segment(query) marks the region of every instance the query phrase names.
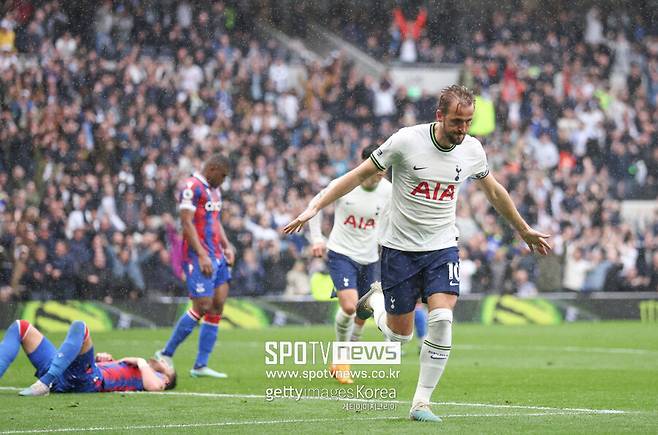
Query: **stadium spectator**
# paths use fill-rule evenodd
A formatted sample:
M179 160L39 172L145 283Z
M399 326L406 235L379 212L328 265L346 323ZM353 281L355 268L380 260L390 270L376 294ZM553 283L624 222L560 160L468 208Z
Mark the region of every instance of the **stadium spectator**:
M306 272L305 266L303 261L297 260L294 264L291 270L287 272L286 279L287 285L284 293L288 296L302 296L310 294L310 278Z
M591 266L587 271L583 286L583 291L599 291L604 288L605 280L608 270L612 264L606 259L604 259L601 249L594 249L590 255L590 262Z
M234 295L250 294L257 295L263 295L266 291L265 287L266 277L264 269L258 262L255 251L249 247L243 254L235 269L235 276L236 282Z
M62 300L73 299L75 295L75 264L72 258L69 254L67 242L64 240L58 240L55 244L55 249L51 265L51 269L47 268L47 279L53 289L55 299Z
M179 295L184 289L184 285L180 278L176 274L172 266L170 253L160 241L153 241L148 249L149 251L145 256L142 265L147 291L152 294Z
M0 51L12 53L15 49L15 41L16 37L15 33L13 29L13 24L8 18L4 18L0 20Z
M529 280L528 272L523 269L517 269L514 274L514 284L516 291L516 295L520 297L536 297L538 293L537 288L533 282Z
M140 262L135 251L127 244L119 247L117 253L112 247L106 250L109 265L112 272L112 285L113 289L112 294L120 298L138 299L142 294L145 288L145 282L140 267Z
M266 283L265 290L268 294L281 294L286 290L287 280L287 274L294 266L297 255L294 245L288 244L286 248L281 248L278 239L266 245L263 263L264 273L266 278L265 283Z
M658 251L657 251L652 254L651 261L648 288L649 291L658 291Z
M84 264L80 272L82 282L79 295L82 298L87 299L102 300L107 303L113 303L113 298L109 291L112 285L112 276L107 261L107 257L102 250L95 250L94 254L90 262Z
M401 42L400 49L400 61L407 63L415 63L418 58L418 54L416 44L420 37L427 20L427 9L421 8L414 21L407 21L400 7L398 7L393 10L394 22L400 35Z
M574 291L578 292L583 290L587 273L588 273L592 266L584 257L582 248L574 245L567 246L563 283L563 288L568 291Z

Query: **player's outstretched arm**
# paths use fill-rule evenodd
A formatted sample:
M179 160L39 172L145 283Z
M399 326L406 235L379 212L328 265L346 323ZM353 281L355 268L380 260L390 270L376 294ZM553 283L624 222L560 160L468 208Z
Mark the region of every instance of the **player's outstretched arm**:
M531 228L519 213L507 191L495 178L490 172L486 177L477 180L479 187L483 190L489 201L500 214L512 225L527 244L532 252L536 251L542 255L546 255L550 252L551 248L547 240L551 235L541 233Z
M308 221L311 240L311 253L313 257L323 257L326 250L326 243L321 231L323 210L318 210L317 214ZM324 189L313 198L308 206L312 206L318 202L321 197L326 193L327 189L332 184L330 183L328 187ZM335 183L335 181L331 182Z
M314 198L305 211L282 229L285 234L289 234L301 230L305 223L315 216L317 212L351 191L372 175L376 174L379 170L369 158L363 162L357 167L332 182L327 188L325 193L319 197Z

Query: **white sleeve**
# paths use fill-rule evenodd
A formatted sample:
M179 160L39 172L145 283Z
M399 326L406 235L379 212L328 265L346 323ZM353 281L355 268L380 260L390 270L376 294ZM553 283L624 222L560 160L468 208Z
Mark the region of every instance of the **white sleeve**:
M313 218L309 220L309 226L311 241L312 244L324 242L325 240L321 232L322 220L323 214L321 209Z
M380 216L380 222L378 227L377 236L378 243L381 245L381 242L385 234L389 224L391 203L392 189L389 182L387 180L383 180L380 182L385 183L383 182L389 183L386 194L387 198Z
M317 243L324 242L325 240L321 232L322 222L322 216L323 218L322 210L319 210L315 216L309 220L309 226L311 241L311 243ZM325 193L328 188L336 181L332 180L327 187L322 190L311 200L310 204L317 202Z
M399 154L401 140L399 131L390 137L376 150L370 155L370 158L378 169L382 171L386 170L398 158Z
M390 214L390 204L389 202L382 212L380 219L380 223L377 234L377 239L379 244L380 244L386 232L387 228L389 224Z
M471 172L471 177L475 179L481 179L486 177L489 173L489 169L486 154L482 146L478 141L479 148L478 151L478 158Z
M181 192L179 198L179 210L189 210L195 212L201 195L201 191L198 187L193 185L192 183L188 183L186 187Z

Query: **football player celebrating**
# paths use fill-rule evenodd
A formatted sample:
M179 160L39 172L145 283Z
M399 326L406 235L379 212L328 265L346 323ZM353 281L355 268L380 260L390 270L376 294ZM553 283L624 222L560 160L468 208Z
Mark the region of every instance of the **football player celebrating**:
M414 310L418 297L428 304L428 332L421 349L419 377L410 412L411 420L437 422L442 420L428 408L431 396L443 373L451 350L453 310L459 294L458 230L455 224L457 198L461 184L469 178L473 179L495 208L515 229L531 250L545 256L551 248L547 241L548 235L532 229L519 214L507 191L489 171L485 152L480 142L467 134L475 110L473 93L465 87L454 85L441 91L435 122L401 129L384 142L365 162L333 182L321 198L315 202L284 228L285 234L297 231L321 209L349 192L370 177L392 167L392 195L390 217L382 242L381 265L381 286L377 282L357 304L357 317L366 318L373 316L378 327L389 340L405 343L413 336Z

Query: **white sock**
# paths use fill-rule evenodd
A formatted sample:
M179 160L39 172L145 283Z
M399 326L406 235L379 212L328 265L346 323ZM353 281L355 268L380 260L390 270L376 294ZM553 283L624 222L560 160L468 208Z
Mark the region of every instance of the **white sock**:
M416 391L412 403L412 407L418 403L429 403L433 392L437 385L444 371L450 352L451 347L452 323L453 316L451 310L446 308L439 308L431 311L428 315L428 330L426 338L422 345L420 355L420 371Z
M380 330L386 334L381 326L387 324L384 296L381 292L374 292L370 298L369 303L373 310L373 318L376 324Z
M343 311L343 309L339 306L336 314L335 321L336 341L348 341L354 322L354 318L355 314L349 315Z
M360 340L362 335L363 329L365 324L361 325L355 322L353 325L350 341L355 342Z

